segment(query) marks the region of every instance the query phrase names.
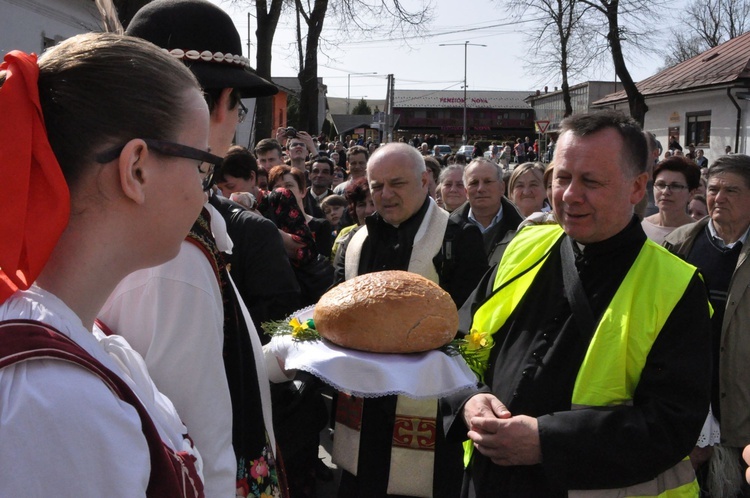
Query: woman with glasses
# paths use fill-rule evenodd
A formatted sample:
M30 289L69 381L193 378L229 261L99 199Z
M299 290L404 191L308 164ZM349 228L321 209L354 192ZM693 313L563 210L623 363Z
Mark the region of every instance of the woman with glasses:
M654 181L653 188L655 203L660 211L642 220L642 226L647 236L660 245L666 236L676 228L696 221L687 212L688 205L700 182L700 170L695 163L683 157L673 156L659 162L654 169L653 175Z
M99 33L76 36L48 50L40 58L17 51L9 52L0 68L0 153L4 177L0 185L4 223L0 235L0 378L0 469L0 496L202 496L201 461L170 401L156 390L143 361L123 338L92 331L97 312L119 281L133 271L162 263L174 257L205 201L215 157L207 152L209 115L197 81L185 66L149 43L123 36Z

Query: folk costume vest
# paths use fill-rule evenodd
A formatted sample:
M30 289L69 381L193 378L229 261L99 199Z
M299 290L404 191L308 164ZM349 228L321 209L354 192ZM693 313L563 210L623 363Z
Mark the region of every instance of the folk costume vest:
M200 498L204 496L203 485L195 466L195 457L184 451L175 451L163 442L156 427L147 410L126 382L68 337L51 327L40 322L28 320L8 320L0 323L0 368L4 368L21 362L52 359L78 365L100 378L112 392L116 396L133 407L141 420L142 430L148 446L151 465L151 472L146 491L146 498Z
M633 396L652 346L674 308L682 297L696 270L693 266L668 254L666 250L651 241L647 240L598 323L576 378L571 401L571 409L632 404ZM507 249L497 272L492 295L475 313L471 329L481 334L493 334L501 328L525 295L550 253L565 234L558 225L527 226L518 233ZM568 497L656 497L673 498L698 496L698 486L688 457L650 481L621 489L589 490L570 490ZM670 285L657 287L642 284L651 281L669 281ZM477 372L481 378L484 372ZM489 357L489 347L485 353Z
M432 496L436 431L437 399L417 400L402 396L397 396L396 417L391 445L391 455L387 493L428 498ZM356 476L359 462L361 421L364 399L339 393L336 415L336 425L332 460L339 466ZM438 283L440 279L432 260L441 249L449 217L448 213L441 209L430 198L428 209L414 239L408 270ZM350 280L358 275L362 247L368 235L367 227L363 226L354 235L347 248L345 262L345 279Z
M269 496L278 497L286 495L286 483L278 467L273 435L268 433L268 427L272 428L272 421L264 419L262 397L257 376L257 364L260 358L253 354L261 348L260 344L253 345L248 328L253 325L244 321L243 304L229 274L224 254L219 251L210 229L210 212L204 207L186 239L198 247L203 252L213 268L221 291L224 308L224 342L223 355L232 405L233 417L233 428L232 441L237 461L237 488L246 496ZM260 423L267 429L259 429Z

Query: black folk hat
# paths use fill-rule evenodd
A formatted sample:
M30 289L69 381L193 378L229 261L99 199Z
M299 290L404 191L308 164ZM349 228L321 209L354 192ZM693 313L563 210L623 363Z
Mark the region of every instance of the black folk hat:
M217 6L205 0L156 0L146 5L136 13L127 28L126 34L147 40L164 49L184 62L196 76L203 88L207 90L230 88L237 89L243 98L262 97L276 94L278 90L276 86L257 75L250 65L249 60L242 56L242 47L240 37L229 15Z

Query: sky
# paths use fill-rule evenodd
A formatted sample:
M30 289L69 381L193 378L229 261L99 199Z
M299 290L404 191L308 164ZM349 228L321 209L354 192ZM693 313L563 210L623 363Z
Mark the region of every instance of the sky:
M387 88L387 74L394 74L396 89L442 90L462 90L464 75L464 45L467 40L467 90L514 90L533 91L548 86L550 91L561 82L557 79L545 80L533 72L534 60L528 49L529 43L523 32L523 25L512 24L498 0L433 0L433 19L427 28L425 36L406 40L389 38L387 33L374 29L355 38L340 39L323 46L319 54L319 75L328 88L328 96L350 98L353 104L359 100L385 99ZM274 77L297 76L294 15L291 10L282 14L273 47L272 73ZM251 47L250 60L255 67L256 57L254 32L257 27L254 8L247 0L245 9L237 7L237 0L211 0L230 14L242 39L247 57L248 11L250 16ZM627 63L635 82L644 79L657 72L665 57L660 53L648 55L637 55ZM587 76L571 81L570 85L590 80L614 81L615 73L610 62L600 69L590 71ZM657 19L664 19L657 34L668 32L668 21L676 22L675 13L680 11L673 2ZM324 36L329 36L338 28L328 18L324 24ZM415 8L417 0L401 0L405 6ZM661 40L653 46L667 46L667 40ZM675 4L684 4L688 0L678 0Z

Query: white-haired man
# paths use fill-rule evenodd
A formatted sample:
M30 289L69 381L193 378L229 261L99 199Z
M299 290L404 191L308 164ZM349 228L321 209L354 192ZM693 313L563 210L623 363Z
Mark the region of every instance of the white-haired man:
M419 150L400 142L379 147L368 161L367 176L376 213L366 218L364 226L355 233L337 254L335 283L366 273L387 270L405 270L419 274L436 282L447 291L459 306L471 292L487 268L481 234L473 225L457 225L428 195L428 172ZM437 399L414 401L401 396L389 396L363 399L339 395L338 404L357 405L359 415L354 423L352 417L337 418L334 458L344 469L339 493L339 497L355 497L416 496L453 498L459 494L461 475L461 450L459 442L448 444L442 436L442 425L438 410ZM430 427L431 437L412 439L420 448L404 450L393 438L396 413L415 427ZM390 465L403 457L403 451L409 452L409 466Z

